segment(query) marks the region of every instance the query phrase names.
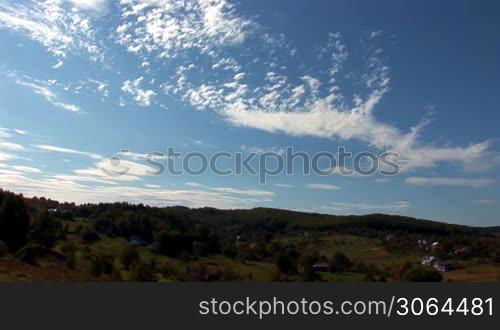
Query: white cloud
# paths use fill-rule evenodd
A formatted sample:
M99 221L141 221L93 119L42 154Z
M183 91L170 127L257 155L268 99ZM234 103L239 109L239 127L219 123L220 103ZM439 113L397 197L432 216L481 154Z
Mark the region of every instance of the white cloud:
M283 156L286 152L284 148L279 146L265 147L249 146L243 145L239 148L243 151L241 152L250 153L261 154L266 153L270 153L277 154Z
M186 182L186 185L191 187L208 190L226 194L233 195L242 195L252 197L271 198L275 197L275 193L273 192L261 190L251 189L240 189L228 187L212 187L204 185L194 182ZM268 199L264 201L269 201Z
M50 103L54 106L69 112L82 113L82 109L78 106L74 104L66 103L61 101L57 95L50 89L52 82L42 81L25 76L22 76L14 72L10 72L6 75L12 79L18 84L30 88L34 93L43 97Z
M477 200L473 200L473 203L477 204L486 205L492 205L497 203L497 201L496 200L486 199L481 199Z
M61 153L70 154L81 155L89 157L95 159L100 159L104 158L101 155L89 152L81 151L73 149L67 148L51 145L34 145L34 147L46 151Z
M474 179L467 178L445 177L408 177L404 182L410 185L429 187L445 186L452 187L465 187L478 188L485 187L491 185L495 182L493 179L484 178Z
M204 189L183 190L167 189L154 185L139 187L128 185L124 182L110 185L106 180L101 178L83 177L60 175L34 179L16 172L8 172L4 173L0 172L0 186L6 189L22 193L29 197L34 196L43 196L60 201L83 203L95 203L118 202L141 203L156 206L184 205L191 207L204 207L208 206L226 209L247 208L271 201L270 194L257 193L253 190L246 191L242 190L218 189L219 191ZM102 182L106 185L98 185Z
M232 195L242 195L254 197L267 197L271 198L275 196L275 193L267 191L259 190L249 190L239 189L224 187L217 187L213 188L209 188L211 190Z
M123 84L121 88L123 92L133 95L132 96L139 106L143 107L147 107L151 105L152 99L156 94L153 90L146 90L140 88L141 83L145 77L141 77L135 80L126 80Z
M195 182L187 182L185 183L187 186L194 187L202 187L204 186L200 184Z
M58 62L50 68L54 69L58 69L60 68L64 65L64 61L58 61Z
M70 0L73 4L80 8L88 10L95 10L99 11L105 9L107 5L107 0Z
M117 173L124 173L124 174L138 177L143 176L153 176L158 174L158 169L147 165L132 161L122 159L118 161L112 160L103 160L97 163L95 168L102 172L101 173L109 176L109 174L114 177L120 177L113 174Z
M22 151L26 149L22 146L22 145L10 142L4 142L0 141L0 150L17 152L18 151Z
M28 173L41 173L41 170L37 168L29 166L11 166L13 169L21 172Z
M20 4L16 1L10 1L0 4L0 28L15 30L25 35L35 41L39 43L55 56L59 58L65 58L68 53L86 54L93 60L102 60L103 56L101 48L96 41L96 34L91 17L82 12L77 10L73 10L72 2L61 0L45 0L43 1L28 1L27 5ZM74 0L81 5L95 5L104 1L79 0L81 1Z
M10 129L2 127L0 127L0 139L7 139L13 136L12 135L10 132Z
M205 53L219 46L240 44L244 41L248 30L253 25L251 21L237 15L233 5L226 0L193 0L181 1L159 0L121 0L123 23L116 29L120 43L124 45L128 51L135 53L144 53L156 52L162 57L167 57L176 53L180 50L197 49Z
M315 74L298 74L294 77L289 77L273 70L266 70L261 82L255 80L252 85L241 83L243 65L233 58L222 57L213 62L211 71L205 75L198 69L196 77L190 78L183 69L176 77L177 81L166 83L168 94L179 96L199 110L213 109L232 125L257 129L272 133L283 133L294 136L308 136L347 141L358 140L380 151L389 151L400 155L401 171L408 172L423 168L431 168L443 162L453 162L460 166L477 168L479 163L492 163L484 160L491 158L489 152L490 145L488 141L472 143L467 146L438 146L421 142L421 134L430 121L425 118L406 132L391 124L382 122L376 118L375 109L380 106L382 100L390 91L390 70L380 58L381 50L377 49L368 55L367 63L367 71L357 74L359 81L354 82L351 88L345 88L349 80L340 81L340 74L349 56L346 46L342 43L340 34L330 34L328 44L321 50L322 56L328 56L330 63L327 70L321 70ZM237 74L228 76L226 69L232 67ZM264 64L258 71L269 69L270 64ZM272 58L266 58L262 63L270 63ZM208 56L207 61L214 60Z
M237 74L236 74L233 79L236 81L237 81L241 80L245 78L246 74L242 72L241 72Z
M279 184L274 184L274 186L281 188L292 188L295 186L288 184L281 184L277 183Z
M27 131L19 129L14 129L13 131L20 135L27 135L28 133Z
M0 150L0 161L8 161L13 160L18 158L18 156L14 155L14 154L2 152Z
M382 35L383 33L383 31L381 30L376 30L378 31L374 31L370 33L369 38L369 39L373 39L378 37Z
M310 189L321 190L340 190L341 188L337 186L328 184L305 184L306 188Z
M107 98L108 96L109 98L109 92L108 83L94 79L88 79L89 82L97 86L97 91L101 93L103 97Z
M157 161L160 160L164 160L168 158L168 156L167 156L162 153L155 152L147 153L139 153L128 151L123 150L118 153L117 152L117 156L127 158L136 161L153 160Z
M407 210L411 207L411 203L406 201L396 201L398 202L385 203L381 204L361 203L332 203L321 207L322 210L343 213L350 213L348 212L356 213L380 211L393 212L403 212Z

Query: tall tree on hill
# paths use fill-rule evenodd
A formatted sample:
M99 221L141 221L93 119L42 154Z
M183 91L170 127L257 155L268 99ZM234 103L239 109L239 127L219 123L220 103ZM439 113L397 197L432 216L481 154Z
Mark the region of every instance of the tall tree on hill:
M16 251L26 244L30 226L30 220L29 215L26 209L23 197L8 193L3 196L0 208L0 241L4 241L11 251Z
M61 222L53 218L49 213L45 211L40 214L34 222L30 237L34 241L41 246L49 249L53 247L58 239L62 237L63 230Z

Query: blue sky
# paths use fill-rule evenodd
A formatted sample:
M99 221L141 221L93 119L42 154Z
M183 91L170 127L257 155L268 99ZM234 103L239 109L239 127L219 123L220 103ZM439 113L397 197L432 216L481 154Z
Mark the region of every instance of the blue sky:
M498 5L495 1L376 1L321 1L131 0L84 0L0 1L0 187L21 193L77 202L124 201L161 205L211 206L225 208L273 207L338 214L392 213L473 225L500 225L498 129L499 117L497 94L500 87L498 60L500 56ZM144 153L165 152L168 146L184 153L195 150L210 155L219 151L247 153L284 150L287 146L312 154L323 151L335 152L341 145L352 152L397 152L401 157L401 171L396 177L371 176L367 177L303 175L299 164L292 175L271 176L265 185L248 173L220 177L210 173L198 176L147 175ZM129 172L125 176L109 177L101 169L123 148L130 151L119 155Z

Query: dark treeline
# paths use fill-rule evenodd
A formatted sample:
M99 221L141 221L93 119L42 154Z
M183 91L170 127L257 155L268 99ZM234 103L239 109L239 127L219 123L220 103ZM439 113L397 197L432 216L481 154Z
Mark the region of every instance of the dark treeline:
M447 252L462 246L468 246L470 255L498 258L499 248L494 229L489 230L396 216L377 214L362 216L336 216L260 208L248 210L221 210L210 208L191 209L184 207L169 207L161 208L121 203L82 204L63 203L43 198L28 198L0 190L0 243L5 244L10 252L16 254L20 260L34 264L37 256L51 253L57 242L63 241L68 234L77 235L90 245L103 237L127 239L132 245L148 246L157 254L188 261L204 256L221 255L233 259L274 263L279 270L275 280L295 278L309 281L318 279L314 269L315 265L322 264L330 272L356 271L366 275L366 280L384 280L389 277L399 280L412 280L408 277L437 279L436 274L402 265L398 270L386 270L354 261L339 252L327 258L307 250L307 241L330 234L347 234L379 239L389 251L397 253L416 249L415 242L422 237L432 240L439 240ZM94 273L113 273L113 261L102 257L92 257L92 268ZM126 269L139 259L132 248L123 252L120 262ZM67 243L62 249L62 256L70 267L74 264L76 248ZM210 278L201 265L191 269L185 280ZM140 263L135 268L139 279L147 278L156 265L145 265ZM285 235L308 237L303 243L281 242L273 239ZM84 223L80 228L69 230L66 225L71 222ZM226 271L226 278L235 278L230 274Z

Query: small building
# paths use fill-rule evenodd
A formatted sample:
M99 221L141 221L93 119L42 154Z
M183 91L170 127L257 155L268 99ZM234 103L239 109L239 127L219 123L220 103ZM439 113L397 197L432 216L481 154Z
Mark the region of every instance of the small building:
M421 264L425 266L432 266L437 260L437 258L433 256L426 256L421 259Z
M236 241L243 242L248 242L250 241L248 237L245 235L240 235L236 236Z
M154 241L151 245L151 251L156 252L154 253L159 253L160 251L160 246L161 248L160 242L156 241Z
M430 246L431 250L434 250L432 251L436 250L440 248L440 243L438 242L433 242Z
M129 245L129 246L134 247L138 247L146 245L146 242L139 237L137 236L133 236L130 238Z
M434 263L433 267L437 270L441 272L448 272L453 270L457 268L456 267L452 262L448 261L439 261Z
M417 245L419 248L423 248L426 249L428 247L428 243L427 241L422 239L423 240L419 240L417 241Z
M470 251L471 250L467 247L462 247L464 248L456 249L453 253L454 255L458 257L465 257L469 255Z
M327 272L329 270L329 266L328 263L317 263L313 265L313 271L316 272Z

